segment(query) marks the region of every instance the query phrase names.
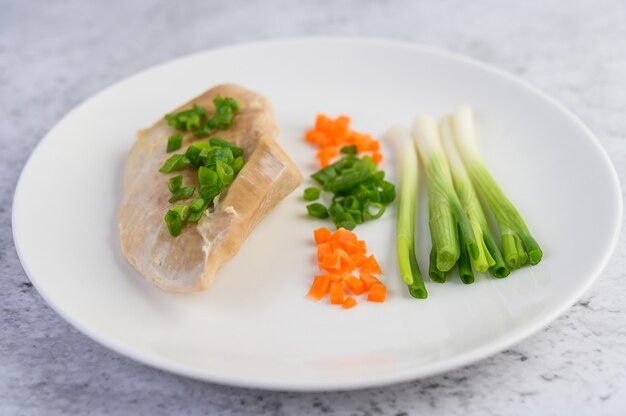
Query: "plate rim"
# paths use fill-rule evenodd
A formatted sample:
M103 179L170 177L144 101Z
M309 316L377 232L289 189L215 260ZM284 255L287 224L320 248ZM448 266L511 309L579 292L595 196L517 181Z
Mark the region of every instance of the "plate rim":
M592 131L570 110L550 95L526 80L488 63L445 49L404 40L372 37L338 36L303 36L265 39L251 42L240 42L202 50L153 65L116 81L78 103L54 124L42 137L32 151L22 169L13 194L11 221L13 242L24 272L49 307L74 328L91 339L116 353L153 368L202 381L237 387L281 391L317 392L335 390L349 390L383 386L425 378L470 365L502 351L539 332L570 308L589 288L598 278L612 257L620 237L623 221L623 203L621 187L618 174L607 152ZM42 291L24 259L19 234L19 216L16 212L23 194L23 178L34 157L52 133L78 110L103 95L151 72L208 54L216 54L233 49L294 44L304 43L334 43L372 45L404 49L408 52L419 52L450 59L467 64L514 83L535 94L555 107L583 132L602 157L610 173L612 190L617 196L617 217L614 231L604 256L577 291L561 302L561 306L499 339L484 344L474 349L449 358L386 374L370 376L356 380L314 381L283 382L251 377L230 376L225 373L200 371L187 364L144 354L115 341L82 324L64 312L63 308Z

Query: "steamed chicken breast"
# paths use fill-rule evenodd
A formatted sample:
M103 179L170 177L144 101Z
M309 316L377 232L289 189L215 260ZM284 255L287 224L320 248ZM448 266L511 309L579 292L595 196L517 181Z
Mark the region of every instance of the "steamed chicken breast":
M170 155L165 152L167 138L177 132L162 119L150 128L140 131L136 142L129 153L125 174L123 196L119 216L119 227L122 251L129 261L147 280L168 291L187 292L204 290L210 286L219 268L237 253L241 245L255 227L277 203L294 190L303 180L302 174L276 141L278 130L269 99L236 85L219 85L174 111L186 110L197 104L207 109L209 115L215 110L212 101L216 96L235 98L241 106L230 129L212 134L243 148L245 165L234 181L220 196L213 209L207 211L198 224L187 224L179 237L171 237L163 217L172 206L168 201L171 194L167 187L168 178L183 174L183 183L197 185L197 172L191 169L164 174L158 170ZM184 136L182 152L196 139L191 132Z

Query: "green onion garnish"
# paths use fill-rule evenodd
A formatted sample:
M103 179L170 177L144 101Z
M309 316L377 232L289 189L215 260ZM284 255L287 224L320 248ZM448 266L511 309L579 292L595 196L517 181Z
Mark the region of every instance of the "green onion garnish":
M182 185L183 180L183 176L182 175L178 175L169 179L168 184L168 186L169 190L173 193L177 191Z
M192 197L195 191L195 187L193 186L187 186L181 188L174 192L168 201L169 202L171 203L176 202L180 200L188 199Z
M363 210L363 214L365 219L369 220L373 219L377 219L381 217L385 211L385 207L382 203L372 202L367 202Z
M180 213L174 210L169 210L166 214L164 218L165 222L171 235L175 237L181 234L183 226L183 222Z
M309 216L316 218L323 219L328 217L328 212L325 206L319 203L313 203L306 206L308 213Z
M232 167L228 164L220 160L216 160L216 171L221 182L226 186L233 182L234 176L234 171Z
M172 236L179 236L186 222L194 223L199 221L209 207L225 188L232 183L244 166L243 149L218 137L214 137L207 141L192 143L183 154L175 154L168 158L160 169L161 173L169 173L192 166L198 170L198 189L200 196L194 199L190 205L177 205L166 213L165 221ZM203 107L195 104L189 109L164 116L168 123L180 132L168 137L167 153L181 149L183 142L183 132L193 132L196 137L206 137L216 130L230 128L240 107L237 101L230 97L224 98L218 96L212 101L216 109L210 118ZM168 202L172 203L182 200L192 198L195 192L195 186L183 186L183 176L179 175L169 179L168 187L172 194Z
M231 163L231 167L233 168L235 177L239 172L240 172L244 165L244 161L242 157L240 156L232 161Z
M322 186L323 190L333 194L332 202L327 211L336 227L343 227L351 230L357 225L369 220L380 218L385 210L385 206L395 200L395 188L393 184L384 180L384 171L376 171L377 167L369 155L361 158L356 157L351 154L352 150L347 149L343 152L348 154L343 158L311 175L314 180ZM311 187L304 190L304 200L311 201L319 199L319 188Z
M192 163L185 155L175 154L166 160L162 167L158 170L163 173L170 173L174 171L181 170L186 168Z
M227 148L231 149L232 153L235 158L239 157L243 155L243 149L237 146L218 137L214 137L210 139L210 141L211 146L226 148Z
M204 206L205 205L205 201L202 197L198 197L190 204L189 209L194 213L200 212Z
M183 135L180 133L176 133L178 134L173 135L168 138L167 148L167 152L169 153L178 150L182 147L183 139Z
M310 187L304 190L304 199L307 201L313 201L318 199L320 194L320 188Z
M190 214L190 210L188 206L184 205L177 205L171 210L178 212L182 220L182 221L186 221L188 218Z
M357 154L358 152L357 146L355 145L351 145L349 146L345 146L340 149L340 153L353 156Z

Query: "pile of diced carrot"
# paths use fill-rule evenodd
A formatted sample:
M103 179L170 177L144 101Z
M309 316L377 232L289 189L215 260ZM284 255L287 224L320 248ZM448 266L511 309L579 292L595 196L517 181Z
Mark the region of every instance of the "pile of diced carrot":
M357 152L362 153L369 152L376 163L379 163L382 159L382 155L380 152L380 143L370 135L354 131L349 129L350 117L343 115L334 120L323 114L318 114L316 119L315 126L306 133L305 137L308 142L315 144L319 147L317 157L320 163L321 167L326 167L331 163L332 159L339 155L341 147L353 145L357 147Z
M349 293L357 296L366 293L368 301L377 302L384 302L386 295L386 287L374 276L382 274L382 270L373 255L368 256L365 242L358 239L354 233L341 227L333 233L328 229L323 227L314 231L315 240L317 244L317 255L319 268L323 273L316 276L307 296L312 299L318 301L330 293L330 304L342 305L346 310L358 304L356 299L348 293L346 297L346 288ZM358 272L359 277L354 275Z

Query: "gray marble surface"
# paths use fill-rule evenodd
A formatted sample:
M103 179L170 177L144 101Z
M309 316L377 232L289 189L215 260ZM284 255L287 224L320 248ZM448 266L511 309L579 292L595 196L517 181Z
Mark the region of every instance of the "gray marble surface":
M360 391L301 394L246 390L194 381L149 368L107 350L74 330L49 308L31 286L17 258L11 235L11 201L20 170L38 141L57 120L78 103L107 86L135 72L182 55L222 45L275 37L311 35L348 35L396 38L442 47L497 65L539 86L578 114L599 137L617 168L622 184L626 181L626 4L622 1L417 1L185 1L36 1L0 0L0 237L0 415L62 414L305 415L505 415L626 415L626 240L624 236L604 273L580 301L546 329L509 350L471 366L424 380Z

